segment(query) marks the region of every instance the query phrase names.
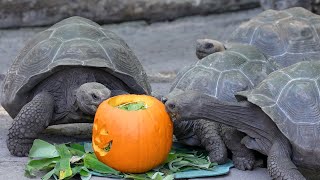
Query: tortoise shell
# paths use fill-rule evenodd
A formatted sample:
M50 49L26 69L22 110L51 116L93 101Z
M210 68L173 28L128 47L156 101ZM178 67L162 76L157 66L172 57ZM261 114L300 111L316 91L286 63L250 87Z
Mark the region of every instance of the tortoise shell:
M215 97L220 100L225 101L233 102L237 101L235 97L235 93L241 91L251 89L264 79L266 78L269 73L275 70L275 68L259 50L252 46L240 44L234 44L232 47L225 51L212 54L191 65L184 68L180 71L172 85L168 98L179 94L187 90L199 91L208 95ZM193 132L194 121L174 121L175 135L180 141L182 140L190 145L198 145L198 140L193 138L194 134Z
M199 91L224 101L236 101L235 93L241 91L251 89L264 79L266 78L269 73L275 70L275 68L259 50L252 46L239 44L231 46L231 48L225 51L212 54L185 68L179 72L171 88L169 96L175 95L186 90L190 90Z
M247 44L253 45L263 52L269 58L273 58L279 66L279 68L286 67L301 61L312 60L317 60L320 55L320 41L319 37L320 29L320 16L312 13L305 9L298 7L280 11L272 10L268 10L263 12L249 21L242 24L233 32L228 42L246 43Z
M300 62L272 73L255 88L251 91L239 92L239 94L246 97L251 102L259 106L276 124L282 133L290 140L291 144L302 149L302 153L306 152L306 150L314 152L315 151L320 152L320 144L318 143L320 140L319 132L320 126L320 61L305 62Z
M142 66L137 58L132 51L124 41L114 33L103 28L97 24L87 19L79 17L71 17L60 22L54 25L50 28L38 34L32 39L27 44L22 50L13 63L8 72L5 80L3 84L2 105L8 112L18 112L9 109L21 109L27 102L29 92L40 82L44 80L49 76L62 69L75 66L80 67L96 67L114 75L124 82L131 88L133 93L146 94L150 94L151 88L147 80L146 74Z

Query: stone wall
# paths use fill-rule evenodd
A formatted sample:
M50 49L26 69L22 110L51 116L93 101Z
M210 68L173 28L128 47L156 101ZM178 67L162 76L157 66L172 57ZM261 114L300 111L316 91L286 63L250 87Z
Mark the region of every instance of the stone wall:
M126 21L139 20L153 21L170 20L180 17L192 15L216 13L259 7L259 0L0 0L0 28L8 28L28 26L44 26L53 24L65 18L76 15L88 18L99 23L109 23Z

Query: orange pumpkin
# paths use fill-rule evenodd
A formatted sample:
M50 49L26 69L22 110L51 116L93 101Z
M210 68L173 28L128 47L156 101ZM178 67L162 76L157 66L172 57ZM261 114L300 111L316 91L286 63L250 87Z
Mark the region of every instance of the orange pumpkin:
M98 159L102 162L113 168L122 172L133 173L142 173L156 167L165 161L172 145L173 129L173 125L171 120L165 109L165 107L160 101L153 97L145 95L130 95L121 95L110 98L101 103L98 108L95 117L93 127L92 143L94 151ZM134 111L128 111L117 108L116 106L127 103L143 101L147 107L146 109Z

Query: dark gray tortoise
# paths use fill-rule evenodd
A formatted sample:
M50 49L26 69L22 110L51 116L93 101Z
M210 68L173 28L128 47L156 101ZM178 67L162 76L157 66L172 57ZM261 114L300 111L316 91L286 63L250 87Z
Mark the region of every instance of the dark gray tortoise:
M198 40L196 54L200 59L212 53L223 50L225 47L232 46L233 43L249 44L254 46L264 53L269 59L273 59L278 65L280 68L289 66L298 62L309 60L317 60L320 55L320 16L312 13L306 9L300 8L292 8L280 11L272 10L268 10L261 13L247 22L243 23L234 31L226 44L220 43L220 42L208 39L202 39Z
M239 44L225 51L212 54L188 67L179 72L166 99L170 99L186 91L193 90L214 97L221 101L232 102L236 102L235 93L237 92L251 89L264 79L266 78L268 74L274 71L275 69L262 53L252 46ZM198 121L174 121L174 134L179 141L188 145L204 147L209 153L209 157L211 161L221 164L227 162L227 151L226 147L231 151L234 164L236 168L243 170L252 169L254 165L255 160L253 152L241 144L241 140L245 135L234 128L200 118ZM187 94L185 98L189 98Z
M79 17L71 17L60 22L54 25L50 28L38 34L25 46L16 59L9 70L3 85L2 99L1 103L4 108L14 120L9 132L7 142L8 149L13 155L20 156L27 156L33 141L39 134L50 125L68 123L91 122L98 105L104 100L114 95L127 93L150 94L151 89L148 83L146 74L137 58L125 42L115 34L102 28L97 24L87 19Z
M249 135L242 139L242 143L247 147L258 151L268 156L267 166L270 176L274 179L289 180L320 179L320 138L319 134L320 124L320 110L319 106L320 98L320 61L315 61L311 62L305 61L290 66L272 73L255 88L252 90L240 92L239 102L230 102L222 101L217 98L198 91L189 92L185 92L168 100L166 103L167 110L178 120L193 120L204 119L229 125Z

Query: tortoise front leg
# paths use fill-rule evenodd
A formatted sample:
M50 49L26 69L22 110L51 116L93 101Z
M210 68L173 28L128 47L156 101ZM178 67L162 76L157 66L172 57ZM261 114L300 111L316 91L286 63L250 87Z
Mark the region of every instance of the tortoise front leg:
M38 134L47 128L52 118L54 107L54 101L52 96L49 93L43 92L37 95L28 103L23 107L15 118L11 127L9 130L7 142L7 146L11 154L17 156L28 156L29 151L32 145L34 139L37 138Z
M298 171L298 169L293 163L290 157L291 157L292 151L290 143L284 136L285 135L280 134L273 144L268 155L267 163L269 174L271 175L272 179L281 180L303 180L307 179Z
M219 123L214 123L216 122L209 121L202 119L193 122L195 123L194 128L195 133L200 141L202 147L203 146L209 153L209 157L211 162L215 162L219 164L223 164L226 163L227 159L227 150L223 141L220 135L221 128Z
M249 149L242 144L241 143L242 138L246 135L244 133L240 132L234 128L225 125L221 125L221 136L225 144L232 154L232 159L236 168L242 170L252 170L254 166L255 161L255 157L252 150Z

